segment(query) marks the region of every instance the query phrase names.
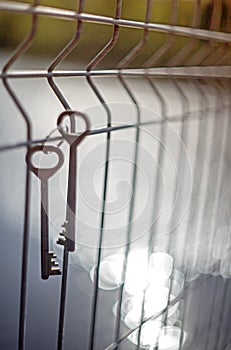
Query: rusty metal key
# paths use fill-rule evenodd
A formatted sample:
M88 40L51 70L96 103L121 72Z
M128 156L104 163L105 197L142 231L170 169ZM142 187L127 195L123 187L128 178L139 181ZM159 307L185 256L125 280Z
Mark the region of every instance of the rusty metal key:
M52 275L60 275L61 273L58 264L55 260L56 256L53 251L49 251L49 195L48 182L49 178L53 176L60 168L64 164L64 159L62 151L58 148L53 146L47 145L38 145L29 149L26 158L26 160L31 171L40 179L41 183L41 275L42 279L48 279ZM58 157L58 162L54 167L50 168L39 168L33 165L32 160L33 154L43 152L47 154L56 154Z
M70 146L69 157L69 164L68 183L67 198L66 217L66 221L64 224L64 237L59 239L58 243L65 244L68 250L73 252L75 250L76 228L76 203L77 167L77 147L88 133L90 129L90 125L87 116L83 113L75 111L66 111L61 113L57 121L58 128L63 138L67 141ZM71 132L67 132L62 125L63 120L69 116L72 128L72 130L75 125L75 118L79 118L83 120L85 124L85 131L81 133Z

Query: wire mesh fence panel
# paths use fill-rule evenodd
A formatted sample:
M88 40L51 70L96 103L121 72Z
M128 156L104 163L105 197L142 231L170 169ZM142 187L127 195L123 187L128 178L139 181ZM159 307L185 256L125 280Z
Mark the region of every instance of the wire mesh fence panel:
M229 348L231 341L230 319L231 265L230 187L229 174L231 168L230 149L231 8L229 0L144 0L135 2L130 0L97 1L83 0L66 2L34 0L25 2L0 1L0 55L1 168L1 225L2 229L1 274L2 287L0 293L2 302L0 346L4 349L78 349L101 350L123 349L176 350L181 349L224 350Z

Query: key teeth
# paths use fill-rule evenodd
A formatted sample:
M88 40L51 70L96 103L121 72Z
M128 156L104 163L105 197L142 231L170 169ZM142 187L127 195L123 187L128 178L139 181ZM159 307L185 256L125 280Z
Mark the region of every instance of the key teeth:
M54 251L50 251L49 254L50 259L54 259L58 257L57 256Z
M62 236L58 238L56 242L57 242L57 244L64 246L65 246L66 242L66 238L63 236Z
M53 275L61 275L61 271L59 267L53 267L52 265L50 272L51 277Z
M59 236L56 242L58 244L64 246L66 245L66 236L68 225L68 221L64 221L64 223L60 226L64 229L59 233Z
M54 259L50 259L52 260L50 262L52 266L56 266L60 264Z
M63 227L65 231L68 225L68 221L64 221L65 222L61 225L62 229Z
M52 251L49 252L49 257L50 269L49 274L50 276L55 275L61 275L61 271L59 267L59 263L55 260L57 258L56 254Z

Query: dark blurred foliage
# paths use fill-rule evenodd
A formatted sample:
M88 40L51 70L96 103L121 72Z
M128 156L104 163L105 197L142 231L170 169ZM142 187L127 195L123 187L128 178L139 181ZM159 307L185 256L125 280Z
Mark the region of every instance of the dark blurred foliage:
M46 55L52 58L60 52L76 33L76 22L42 16L39 16L38 32L34 41L28 53L39 55ZM88 62L102 49L110 39L112 34L112 26L101 24L84 23L81 38L77 46L68 58L71 61L78 59L79 61ZM14 48L30 33L31 15L20 14L8 12L0 12L0 46ZM226 31L230 31L231 17L230 19L231 5L231 0L213 0L213 2L208 2L208 0L201 0L201 19L200 28ZM114 65L118 62L142 39L143 31L139 29L121 27L119 39L116 45L107 57L105 61L107 65ZM168 24L172 24L173 1L169 0L155 0L153 5L152 22ZM125 19L144 21L147 1L145 0L123 0L123 6L122 17ZM168 34L149 31L149 39L134 66L140 65L143 62L168 40ZM84 12L94 14L112 17L115 17L115 10L116 0L86 0ZM179 0L178 4L176 25L191 27L197 2L196 0ZM44 6L63 8L71 10L78 11L79 3L74 0L62 1L64 0L41 0L40 4ZM183 37L178 37L174 39L174 44L169 52L168 51L160 64L163 64L189 40ZM214 12L214 3L216 7Z
M210 29L227 32L231 32L231 4L223 0L224 1L220 1L216 3L218 4L217 6L215 1L207 4L206 4L203 12L201 24L201 27L205 29Z

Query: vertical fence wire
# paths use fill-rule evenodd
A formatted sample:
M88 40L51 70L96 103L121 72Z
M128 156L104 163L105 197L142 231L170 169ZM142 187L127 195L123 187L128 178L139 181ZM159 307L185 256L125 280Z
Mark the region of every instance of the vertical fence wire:
M101 214L100 229L99 241L98 242L97 263L96 268L94 273L93 298L91 316L90 330L89 345L89 350L94 350L94 345L95 333L97 305L98 298L99 282L99 271L102 251L102 247L104 235L104 226L105 218L106 202L108 187L108 179L109 167L110 155L111 133L107 131L105 162L104 174L103 193L103 198ZM104 47L90 62L87 67L87 72L89 72L94 68L106 57L116 44L119 38L119 26L114 24L112 36L108 43ZM87 80L91 88L97 97L102 106L106 113L107 119L107 127L110 128L111 126L111 112L105 100L100 91L97 87L90 76L87 76ZM120 19L122 11L122 0L116 0L115 19Z
M19 320L18 341L18 350L25 350L26 332L26 305L27 299L28 277L28 263L29 241L29 230L30 208L31 177L31 174L28 166L26 166L25 193L24 222L23 235L22 256L21 279L20 302ZM38 24L38 17L35 13L32 17L31 29L28 36L19 46L14 53L7 62L3 68L2 73L6 74L20 57L27 51L33 42L37 32ZM27 138L27 142L31 141L32 135L32 126L30 118L16 94L10 85L6 77L3 77L2 81L7 91L14 103L18 109L22 117L26 124ZM32 7L36 7L39 3L39 0L34 0ZM26 149L29 150L29 145Z
M220 200L222 192L222 179L224 179L225 172L224 165L225 155L227 142L229 135L228 116L224 115L225 121L223 121L223 127L221 130L221 142L220 149L217 147L219 151L219 155L216 157L219 161L219 170L217 176L217 182L216 187L215 198L214 202L215 204L213 208L214 212L213 217L210 233L210 238L209 243L208 250L211 250L208 254L209 259L211 260L212 249L215 245L215 229L216 231L215 224L216 226L215 218L218 218L220 213L218 212L220 211L219 204L221 205ZM205 345L205 349L208 350L211 345L209 345L209 340L211 335L213 318L214 316L215 305L217 297L218 291L219 293L218 278L215 282L213 297L213 302L211 308L208 325L208 330L206 334ZM215 81L215 87L217 90L217 103L219 103L218 100L222 99L223 95L223 90L221 93L219 85ZM216 121L220 119L217 114L213 117ZM222 221L226 222L225 216ZM220 127L217 125L214 130L218 127ZM215 154L215 149L214 152Z
M203 64L209 56L213 56L215 53L217 48L216 45L212 39L205 44L200 46L198 50L193 54L186 64L189 66L194 65L198 66ZM222 2L219 0L213 0L212 3L212 10L211 17L208 17L208 20L210 20L209 26L209 30L213 31L221 29L220 28L221 24L222 6Z
M164 44L162 44L160 48L151 55L146 61L143 65L146 69L147 68L151 66L158 66L161 59L167 55L173 46L174 43L176 38L174 34L171 33L167 35L167 38ZM172 8L170 21L170 25L174 25L177 23L178 13L178 0L172 0Z
M169 222L167 225L168 242L167 243L167 252L171 255L172 248L175 244L173 235L174 235L178 232L180 223L179 218L179 213L181 208L182 192L180 190L180 186L183 185L185 180L183 175L184 173L185 166L184 151L187 146L188 138L188 129L187 124L188 120L189 102L184 92L180 86L175 79L170 79L181 97L180 99L182 106L182 116L180 130L180 139L182 144L178 152L178 156L176 164L177 170L177 176L175 180L174 189L174 200L172 210L172 214L171 212ZM171 301L172 283L172 277L171 277L169 290L168 295L167 307L166 311L164 315L164 324L167 325L168 313ZM158 343L156 349L160 349ZM183 242L183 246L185 247L185 242ZM181 330L181 337L182 335L182 328ZM173 267L174 269L174 262Z
M219 111L219 107L217 107L214 112L212 124L211 137L210 163L209 170L207 177L207 182L210 188L212 179L210 177L212 173L214 183L212 186L207 192L204 204L204 210L202 214L204 218L208 217L209 213L206 214L206 211L212 203L212 212L213 214L209 221L205 222L200 231L200 235L202 243L200 244L199 253L200 255L203 242L203 236L209 233L210 237L208 244L208 250L214 242L215 228L215 217L217 217L218 211L218 204L222 187L221 179L224 174L223 165L226 146L227 142L228 126L228 116L219 117L218 113ZM216 299L219 291L219 280L217 277L212 286L212 293L213 297L209 312L207 319L208 321L204 338L204 344L206 350L211 347L209 341L214 319ZM203 318L203 300L206 300L207 296L207 290L204 289L200 304L198 310L198 325ZM217 106L221 103L222 98L220 89L217 86L217 82L214 82L214 87L216 92ZM217 159L220 165L218 170L212 168L214 157ZM210 262L211 260L210 252L205 256L204 267L208 267L208 258ZM218 124L219 118L226 118L222 122L222 129ZM218 136L218 144L215 144L216 137L218 132L217 128L219 128L220 137ZM199 332L199 328L196 326L195 335L196 337ZM212 273L213 266L207 273ZM216 349L215 343L213 349Z
M123 265L122 280L125 281L126 280L127 266L128 256L130 249L131 240L132 224L134 212L135 199L137 176L137 167L139 152L140 129L139 126L136 130L135 143L134 160L134 164L132 174L132 180L131 184L132 192L131 201L129 210L127 230L126 237L126 244L124 260ZM119 62L117 66L119 70L129 66L138 56L144 48L149 38L149 33L148 29L144 29L143 36L140 42ZM119 290L118 301L116 313L115 328L115 343L117 344L120 336L121 314L121 310L123 299L124 289L124 285L123 283ZM134 105L136 109L136 119L138 125L141 121L141 110L137 100L134 94L131 89L126 82L121 73L118 76L120 82L127 93L130 99ZM146 0L146 6L145 23L149 23L151 21L153 0ZM140 346L141 327L139 328L137 350Z
M195 162L196 166L194 169L193 177L192 200L192 204L190 208L188 220L186 228L187 236L186 236L184 249L186 250L188 246L192 235L194 234L194 241L196 241L196 236L194 233L196 230L196 223L199 218L199 212L198 207L199 205L198 200L201 187L201 178L203 177L204 169L204 156L206 149L206 142L207 129L205 120L206 116L204 114L199 120L197 145L196 148L196 158ZM198 92L200 101L200 111L205 111L202 113L206 113L206 107L208 104L207 97L200 85L198 81L193 81L193 84ZM188 309L188 300L185 300L182 312L181 322L182 329L184 329L185 321ZM184 254L182 265L184 267L185 277L187 281L188 275L187 268L190 264L186 261L186 257ZM192 264L194 263L193 267L195 267L197 262L197 256L191 263ZM182 347L184 338L182 333L180 343Z
M176 52L176 54L171 57L167 63L167 66L176 66L180 64L184 64L189 55L191 54L197 45L197 41L193 38L188 38L187 41L186 45L183 46L180 50ZM201 0L196 0L194 7L194 10L192 24L192 28L198 28L200 24L201 20Z
M64 342L65 313L66 303L68 271L69 252L65 244L63 250L62 280L61 285L60 303L59 318L58 338L57 349L62 350ZM82 34L83 28L83 21L77 20L76 31L73 38L55 58L48 68L48 73L52 73L56 67L64 61L71 53L77 46ZM48 77L48 82L53 91L65 109L66 110L71 110L71 107L61 90L57 83L54 81L53 77ZM78 13L81 14L84 10L85 0L80 0L79 4ZM75 131L75 122L73 118L70 120L71 128L71 132L74 133Z
M56 67L62 63L71 53L76 47L78 43L81 38L83 29L83 21L81 20L77 20L77 22L76 31L74 36L71 40L55 58L48 68L48 73L52 73ZM70 110L71 109L70 105L66 99L59 86L55 82L52 76L48 76L48 82L53 91L63 106L66 110ZM85 1L86 0L80 0L79 4L78 13L80 14L84 11ZM71 126L73 130L74 128L73 119L71 119Z

